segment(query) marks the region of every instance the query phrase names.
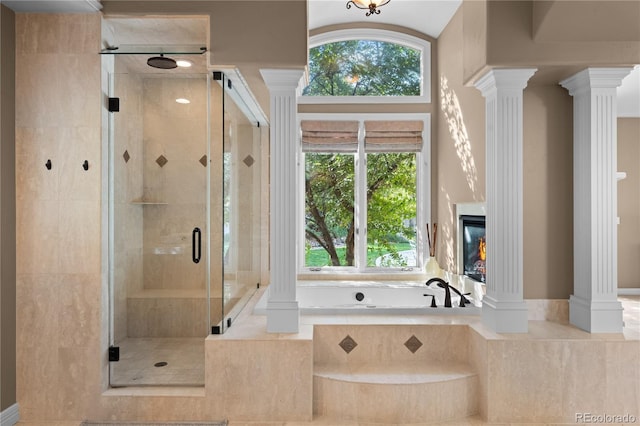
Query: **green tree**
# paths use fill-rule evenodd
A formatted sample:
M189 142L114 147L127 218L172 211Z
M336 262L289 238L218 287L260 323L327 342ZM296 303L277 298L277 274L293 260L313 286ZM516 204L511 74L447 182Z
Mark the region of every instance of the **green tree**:
M409 240L415 241L415 219L417 214L416 185L416 169L415 154L409 153L381 153L367 155L367 212L368 220L367 229L368 251L376 250L379 256L389 252L395 264L402 264L402 260L395 249L397 243Z
M354 197L355 179L353 155L333 153L328 154L306 153L305 191L306 195L306 238L324 249L328 253L332 266L353 266L355 258L355 218ZM416 169L415 154L407 153L368 154L366 194L368 217L368 250L378 250L380 254L387 252L397 256L394 243L415 239L415 228L406 223L416 217ZM339 258L337 243L345 247L343 260Z
M354 189L355 179L353 155L332 153L326 154L306 153L305 189L306 199L306 236L308 240L314 241L329 254L332 265L337 266L342 264L337 252L336 242L343 240L346 248L344 264L350 266L354 264L355 227L354 218Z
M302 94L316 96L420 96L421 79L420 51L399 44L370 40L351 40L324 44L309 50L309 60L310 82Z

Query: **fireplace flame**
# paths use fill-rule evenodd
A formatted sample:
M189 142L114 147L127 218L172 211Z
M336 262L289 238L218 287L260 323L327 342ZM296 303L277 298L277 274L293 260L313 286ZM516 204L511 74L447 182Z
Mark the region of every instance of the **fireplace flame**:
M479 238L478 248L479 258L481 261L486 261L486 240L484 237L480 237L482 238Z

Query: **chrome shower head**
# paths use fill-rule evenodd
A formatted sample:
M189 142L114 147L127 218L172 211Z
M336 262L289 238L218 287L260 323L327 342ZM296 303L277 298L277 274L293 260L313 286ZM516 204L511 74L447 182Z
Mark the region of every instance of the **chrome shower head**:
M147 60L147 64L152 67L160 69L172 69L177 67L177 64L175 60L171 58L165 57L162 55L156 57L152 57Z

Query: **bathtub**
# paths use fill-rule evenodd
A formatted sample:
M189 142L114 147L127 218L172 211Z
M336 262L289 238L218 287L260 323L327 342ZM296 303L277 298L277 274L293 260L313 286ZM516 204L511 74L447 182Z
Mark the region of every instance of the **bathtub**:
M445 290L437 287L435 283L426 288L425 281L338 281L321 280L317 281L298 281L296 295L299 305L300 313L304 315L353 314L377 314L398 315L431 314L480 315L480 303L475 292L466 298L472 302L464 307L459 307L459 296L451 291L452 308L444 308ZM266 314L267 301L270 295L268 288L254 307L254 314L261 315ZM432 297L424 295L435 295L437 308L430 308Z

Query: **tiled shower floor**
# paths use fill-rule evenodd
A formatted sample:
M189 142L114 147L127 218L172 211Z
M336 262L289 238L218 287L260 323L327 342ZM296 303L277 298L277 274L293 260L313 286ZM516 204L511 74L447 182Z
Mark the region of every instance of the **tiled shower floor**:
M120 351L120 361L110 363L111 386L161 386L165 385L178 386L204 386L204 368L205 360L204 349L205 337L200 338L129 338L119 343ZM165 363L167 365L156 367L156 363Z

